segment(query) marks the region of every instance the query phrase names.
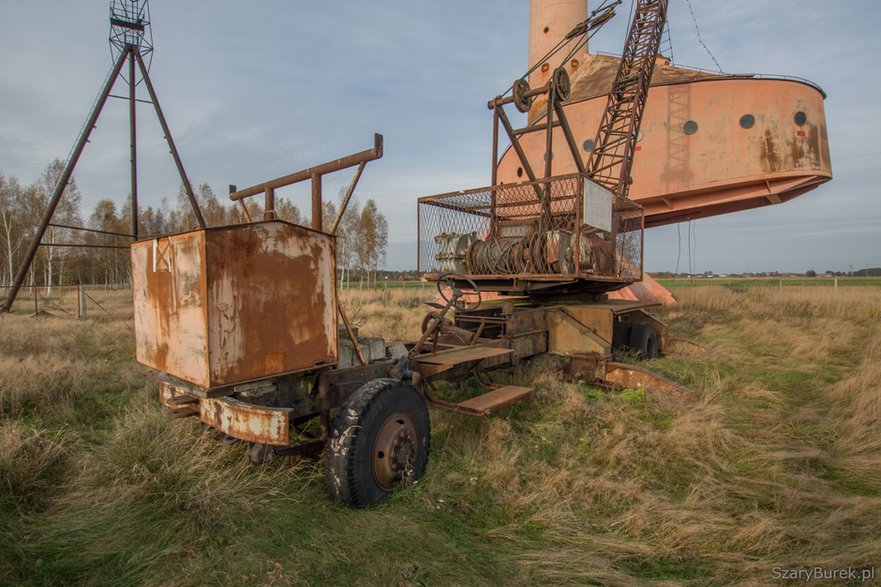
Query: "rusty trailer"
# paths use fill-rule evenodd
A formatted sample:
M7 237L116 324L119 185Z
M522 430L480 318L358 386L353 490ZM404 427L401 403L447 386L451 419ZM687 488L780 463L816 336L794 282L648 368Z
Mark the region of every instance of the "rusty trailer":
M404 343L356 337L341 311L335 276L335 236L279 220L264 220L246 224L203 229L139 241L131 246L135 303L136 356L140 362L160 372L159 399L175 417L194 417L233 439L249 443L249 458L257 463L273 455L324 455L328 490L337 501L361 507L386 500L394 491L417 480L426 469L430 440L428 405L476 416L489 414L533 394L533 388L493 383L490 373L545 354L557 355L569 377L621 387L651 384L652 374L611 362L626 326L632 331L652 329L639 351L649 358L664 349L666 331L643 304L593 299L581 303L537 304L525 298L481 302L481 288L464 275L438 275L438 290L445 303L431 303L419 341ZM442 381L456 382L473 377L484 387L484 392L457 402L446 399ZM467 298L459 283L469 283Z

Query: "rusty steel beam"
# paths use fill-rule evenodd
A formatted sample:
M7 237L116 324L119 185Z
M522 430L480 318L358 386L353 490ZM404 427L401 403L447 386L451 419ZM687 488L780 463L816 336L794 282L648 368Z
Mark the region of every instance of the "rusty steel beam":
M498 183L498 162L499 140L499 114L497 110L493 108L492 152L491 185L495 187ZM497 225L496 209L497 199L497 194L494 189L490 194L491 200L491 209L490 214L491 220L490 227L490 236L494 237L498 234Z
M543 123L539 123L520 128L514 130L514 133L518 135L528 134L539 131L547 129L547 122ZM561 126L559 121L552 121L552 126L555 127Z
M311 206L312 212L311 225L314 230L321 231L323 222L322 182L321 175L314 172L311 176Z
M330 230L330 234L336 234L338 227L349 204L351 198L367 162L363 160L359 165L351 182L348 188L339 210Z
M243 200L239 200L238 203L242 213L247 223L251 223L252 219L246 205ZM230 183L229 188L229 192L230 194L234 193L237 189L236 185Z
M274 189L266 187L265 192L264 217L264 221L276 220L275 203L275 196Z
M555 101L554 106L554 110L557 115L558 123L562 129L564 136L568 145L577 169L580 174L584 174L586 170L585 164L578 148L578 146L563 107L561 103Z
M370 149L287 175L231 193L229 197L234 202L264 192L267 187L276 189L311 179L315 175L323 175L358 165L363 161L366 162L381 158L383 153L383 135L376 133L374 137L374 147Z

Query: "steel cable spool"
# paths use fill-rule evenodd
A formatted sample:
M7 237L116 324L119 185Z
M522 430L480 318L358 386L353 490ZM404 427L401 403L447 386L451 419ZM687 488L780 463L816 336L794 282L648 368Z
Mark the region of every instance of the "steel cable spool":
M500 237L474 242L465 254L465 260L469 273L477 275L492 275L511 276L521 274L539 274L544 275L564 273L567 259L571 261L572 252L563 241L559 231L541 231L522 237Z
M516 251L520 238L491 238L485 241L477 241L470 248L466 256L470 271L474 274L490 275L507 275L518 272L516 260Z

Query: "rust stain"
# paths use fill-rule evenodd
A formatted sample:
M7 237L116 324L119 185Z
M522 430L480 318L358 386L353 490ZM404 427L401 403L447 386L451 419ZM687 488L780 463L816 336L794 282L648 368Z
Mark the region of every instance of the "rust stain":
M775 172L781 167L781 162L777 153L771 129L767 128L764 133L764 138L761 144L761 160L763 167L766 171Z
M211 379L222 385L336 363L336 314L334 290L334 242L332 237L289 224L274 221L245 228L237 226L209 234L208 271L210 298L217 303L226 304L228 310L214 315L210 322L209 337L216 354L211 357Z
M811 166L815 168L821 168L821 158L820 154L821 150L820 143L820 130L819 125L811 124L808 133L808 141L810 161ZM823 136L825 136L825 128L823 131Z
M202 304L203 296L200 284L203 262L199 253L202 249L203 235L198 231L133 243L131 247L135 314L136 355L138 361L156 369L171 373L183 379L202 385L207 366L205 354L207 333L202 320Z
M200 421L216 428L228 435L238 439L265 444L286 445L290 442L289 434L290 408L277 408L251 405L228 397L222 398L203 398L200 403Z

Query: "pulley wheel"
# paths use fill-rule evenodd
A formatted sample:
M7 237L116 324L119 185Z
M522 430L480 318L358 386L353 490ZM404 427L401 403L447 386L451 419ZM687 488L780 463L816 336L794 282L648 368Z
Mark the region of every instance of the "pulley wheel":
M528 113L533 101L534 96L526 96L526 93L530 91L529 83L524 79L517 79L514 83L512 92L514 105L515 105L516 109L522 113Z
M555 90L555 96L558 102L562 102L569 99L571 91L571 85L569 75L563 67L560 67L554 70L553 78Z

